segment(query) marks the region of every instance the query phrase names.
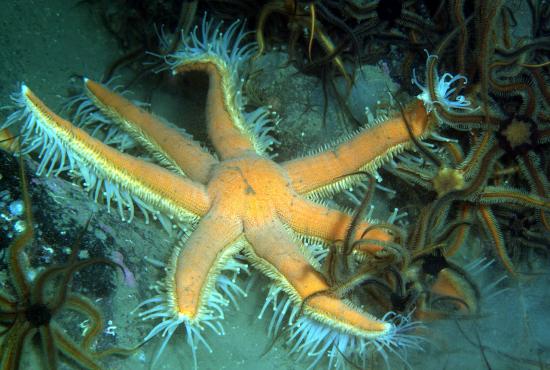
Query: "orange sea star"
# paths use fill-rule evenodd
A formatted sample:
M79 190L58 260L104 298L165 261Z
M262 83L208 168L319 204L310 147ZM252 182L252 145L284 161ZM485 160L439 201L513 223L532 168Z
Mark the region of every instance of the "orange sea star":
M108 146L54 113L24 85L14 99L21 109L10 116L4 127L23 120L22 142L27 144L27 150L41 148L41 172L58 172L70 168L82 176L86 187L95 192L96 200L102 191L106 200L115 199L122 215L126 206L132 218L135 203L143 212L169 216L177 224L185 222L196 223L191 235L182 239L171 263L163 296L145 301L144 306L153 305L142 317L164 319L151 331L149 338L162 331L166 336L162 348L177 327L183 325L194 356L197 342L205 342L201 332L204 325L221 332L221 307L240 290L230 279L223 279L222 270L235 270L245 265L232 259L240 251L255 267L274 280L271 298L284 290L293 306L293 317L304 299L329 287L316 262L303 247L299 237L310 238L328 243L344 239L351 220L351 215L313 202L307 196L339 189L350 181L348 175L361 171L373 171L388 157L408 143L409 134L401 116L367 128L324 151L282 163L276 163L263 153L267 145L265 132L255 133L254 129L265 125L266 116L260 110L249 123L241 108L240 81L237 74L254 49L253 43L238 47L245 35L236 22L222 34L219 26L203 20L200 38L196 29L180 51L166 59L174 75L189 71L203 71L210 77L207 99L207 132L217 156L211 154L194 141L162 123L154 116L98 83L85 79L85 90L90 101L83 111L93 106L133 138L156 160L156 164L120 152ZM407 343L392 320L380 320L346 301L330 295L316 295L306 301L302 315L291 333L295 343L293 351L317 353L317 361L330 349L337 366L342 366L342 355L364 362L367 357L366 344L374 343L376 348ZM427 113L419 101L406 114L415 135L424 135L428 129ZM369 232L369 238L385 242L392 236L377 229ZM382 248L378 244L365 247L367 252ZM362 230L370 225L364 221Z

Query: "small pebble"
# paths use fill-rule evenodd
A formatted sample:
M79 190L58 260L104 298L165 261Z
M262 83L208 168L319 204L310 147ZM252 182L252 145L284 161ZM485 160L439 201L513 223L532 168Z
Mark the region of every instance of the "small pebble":
M10 203L9 208L10 213L14 216L21 216L24 212L24 204L22 200L17 200Z
M19 220L15 222L14 226L14 230L18 233L22 233L26 228L26 222L23 220Z

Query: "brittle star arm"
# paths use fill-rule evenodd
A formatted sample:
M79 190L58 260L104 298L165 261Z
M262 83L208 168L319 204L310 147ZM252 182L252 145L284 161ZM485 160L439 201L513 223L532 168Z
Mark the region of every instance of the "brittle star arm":
M193 180L205 184L212 166L219 161L198 143L190 138L184 136L176 130L169 127L152 114L135 105L122 96L111 91L102 85L85 78L85 93L97 107L118 126L126 132L152 154L154 158L169 168L179 169Z
M314 269L301 252L297 243L277 218L273 219L258 227L245 225L245 236L252 247L246 251L254 265L282 286L295 304L299 305L306 300L304 311L317 320L348 333L352 333L363 337L374 338L387 334L391 330L392 325L377 319L369 314L349 305L341 299L329 293L330 288L324 277ZM323 292L328 294L317 294Z
M350 140L338 145L333 148L314 154L282 163L283 167L287 170L296 191L300 194L315 192L327 187L358 171L374 171L382 164L384 160L410 142L410 136L403 118L399 116L363 130ZM408 121L414 135L418 137L423 136L428 132L429 128L427 113L420 100L413 108L406 113Z
M57 115L52 111L29 89L23 85L21 91L21 97L25 106L24 114L28 114L27 124L34 123L37 129L42 130L43 134L55 142L49 144L56 146L63 157L67 153L72 164L77 163L80 167L84 166L87 172L92 172L103 181L108 181L144 201L155 209L179 220L193 219L204 215L210 207L210 199L203 185L173 173L159 166L117 151L101 142Z

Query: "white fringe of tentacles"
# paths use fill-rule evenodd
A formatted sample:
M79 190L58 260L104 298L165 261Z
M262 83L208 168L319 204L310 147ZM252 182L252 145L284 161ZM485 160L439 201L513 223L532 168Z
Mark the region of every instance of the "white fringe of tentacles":
M290 354L297 354L297 360L311 359L308 369L313 369L324 359L328 360L328 369L346 369L350 367L350 363L360 368L367 368L368 361L375 351L382 358L389 370L390 360L389 354L393 354L410 368L406 360L407 350L411 348L422 350L421 344L425 339L412 333L423 326L421 322L411 320L412 312L407 315L400 315L394 312L387 312L381 320L394 323L394 328L387 335L374 339L370 339L343 332L318 322L304 315L298 315L300 307L294 304L281 287L271 285L267 298L259 315L260 320L270 305L274 313L269 323L268 332L269 336L274 337L283 329L289 334L286 343L290 349ZM288 326L284 327L284 322L288 322Z
M252 140L256 153L265 154L272 150L271 146L279 142L270 135L280 120L274 112L270 112L268 108L261 107L249 112L245 111L246 99L241 92L247 76L248 62L257 50L257 44L253 42L244 43L245 39L253 32L246 32L244 22L238 20L233 23L222 33L223 21L218 22L213 19L208 19L206 12L199 26L195 27L188 37L184 37L181 46L175 53L164 58L168 67L174 71L179 67L190 64L211 62L216 65L222 77L222 88L227 109L235 126Z
M162 354L175 331L181 326L185 331L187 344L191 350L194 368L197 369L197 349L199 344L203 344L208 351L213 352L203 334L206 327L219 335L225 334L222 322L224 315L223 309L232 303L235 308L239 309L238 298L247 296L247 292L238 285L236 280L241 271L250 276L248 264L238 256L230 258L224 266L208 296L206 304L201 309L199 317L192 321L187 316L178 313L176 303L170 290L173 285L172 281L159 287L159 295L142 302L136 309L147 309L139 313L142 320L161 320L148 334L143 341L147 341L160 334L163 339L150 366L154 366ZM167 280L172 278L173 274L169 270Z

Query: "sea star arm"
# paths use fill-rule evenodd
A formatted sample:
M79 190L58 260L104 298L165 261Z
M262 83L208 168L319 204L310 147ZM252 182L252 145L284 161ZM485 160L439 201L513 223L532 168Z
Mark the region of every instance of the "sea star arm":
M387 335L390 331L393 325L377 319L371 315L349 305L341 299L329 294L314 294L324 291L328 293L329 286L323 276L313 268L300 251L298 245L279 220L275 219L259 227L248 227L245 223L245 237L253 247L248 252L254 264L268 276L274 279L289 295L295 304L299 305L307 298L304 311L317 320L347 333L351 333L368 338L375 338Z
M152 154L160 163L167 164L167 167L180 169L193 180L205 184L213 165L219 161L209 153L197 142L182 135L177 131L160 122L158 118L133 104L122 96L111 91L102 85L85 78L86 94L99 109L116 124L120 127Z
M89 181L108 181L144 201L155 209L182 220L204 215L210 206L210 199L203 185L177 175L163 168L142 160L117 151L101 142L57 115L46 106L30 89L23 85L18 103L22 105L22 111L20 119L25 119L23 138L27 138L34 129L42 142L41 146L46 157L50 157L50 168L60 161L59 168L63 170L66 155L71 163L71 168L78 167L81 174L86 173ZM34 145L35 140L29 145Z
M236 218L223 217L211 211L200 220L196 229L182 246L175 260L174 287L175 298L174 302L179 314L185 315L190 321L201 320L208 310L208 300L220 272L231 256L237 253L242 246L238 239L242 232L242 223Z
M352 221L352 216L344 212L332 209L300 197L294 197L292 201L292 206L287 208L284 212L280 212L279 217L297 233L311 237L321 239L326 242L331 243L345 240L347 234ZM367 235L363 236L362 232L356 233L358 238L375 239L380 242L391 241L393 237L381 229L372 229ZM375 253L383 249L379 243L375 244L362 243L360 247L362 252ZM364 231L372 225L367 222L362 222L358 225L357 230ZM356 240L349 240L353 242Z
M171 68L173 75L192 71L205 72L209 78L209 87L207 95L206 114L208 135L218 155L222 161L227 159L234 158L250 153L262 154L274 142L269 133L270 113L261 107L252 112L246 112L242 89L248 67L247 62L254 53L257 46L253 43L245 43L249 33L245 29L243 22L237 21L224 29L222 22L215 22L204 17L203 20L183 42L182 47L172 54L166 57L166 62Z
M222 66L220 66L220 62L216 60L210 60L202 62L196 62L182 65L174 68L174 74L184 73L188 71L196 71L205 72L209 78L209 86L207 95L206 110L207 129L209 137L216 151L223 160L240 156L247 152L255 152L252 138L243 128L244 124L243 120L231 101L233 95L237 93L236 89L231 82L230 71Z
M291 179L295 190L300 194L319 191L332 185L348 175L361 170L372 171L379 167L384 159L397 151L410 141L410 136L403 118L399 116L366 129L362 131L350 140L322 152L301 158L285 162L281 165L286 168ZM422 103L418 101L412 111L406 113L408 121L415 136L424 136L429 129L427 113Z

